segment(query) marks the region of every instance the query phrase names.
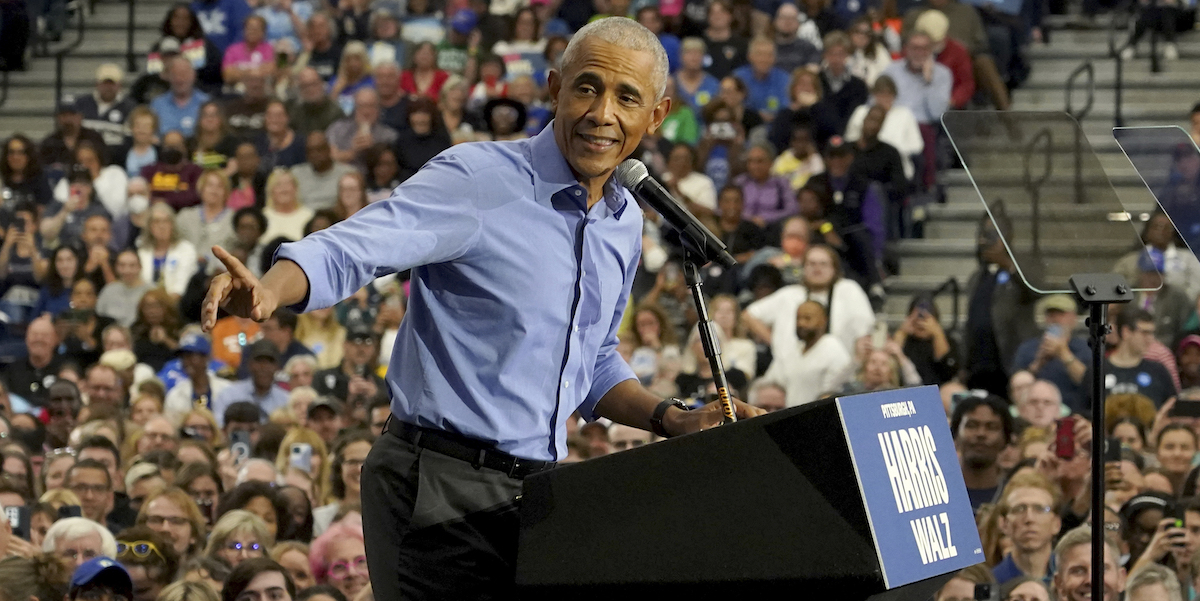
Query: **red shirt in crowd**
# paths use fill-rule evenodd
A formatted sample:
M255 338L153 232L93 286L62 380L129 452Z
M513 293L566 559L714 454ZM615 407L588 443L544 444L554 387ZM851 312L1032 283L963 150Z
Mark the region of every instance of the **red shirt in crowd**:
M936 60L951 70L952 78L951 107L955 109L963 109L973 96L976 88L973 72L972 58L964 45L947 36L944 40L945 47L937 56Z

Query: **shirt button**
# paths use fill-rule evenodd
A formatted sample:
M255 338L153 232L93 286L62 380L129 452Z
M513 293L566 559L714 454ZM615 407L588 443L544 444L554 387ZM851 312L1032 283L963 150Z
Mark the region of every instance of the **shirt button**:
M581 195L581 191L577 189L574 192L575 196L579 196Z
M574 327L574 332L577 333L579 332L579 326L577 325L575 326Z
M569 381L565 380L563 382L563 387L565 388L569 388Z

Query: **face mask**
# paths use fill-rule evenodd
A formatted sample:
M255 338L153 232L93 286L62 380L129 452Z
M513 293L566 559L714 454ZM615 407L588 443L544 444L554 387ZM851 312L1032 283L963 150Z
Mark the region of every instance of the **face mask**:
M149 200L148 196L141 194L136 194L128 196L128 205L130 212L135 214L143 212L149 208Z

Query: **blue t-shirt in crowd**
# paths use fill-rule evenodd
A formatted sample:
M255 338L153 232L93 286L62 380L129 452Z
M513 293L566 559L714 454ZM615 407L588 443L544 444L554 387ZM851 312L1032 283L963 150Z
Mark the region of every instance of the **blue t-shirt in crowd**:
M734 70L734 74L746 84L748 91L745 106L756 111L765 111L773 113L788 105L789 97L789 75L782 70L772 67L764 79L757 78L751 66L745 65Z
M678 79L675 80L677 92L681 97L685 99L695 112L698 120L703 124L703 108L710 102L717 97L720 89L720 82L713 76L706 74L704 78L694 94L690 93L681 86Z
M673 73L680 67L681 42L680 38L670 33L661 33L658 37L667 55L670 73Z
M291 12L272 6L264 6L256 10L256 14L264 18L267 24L266 39L272 43L285 38L292 40L297 53L303 50L302 44L290 15L294 13L301 23L306 23L315 10L309 0L293 0Z
M213 0L209 1L195 0L191 3L192 10L196 13L206 37L223 52L231 45L242 40L243 28L245 19L252 14L252 9L245 0Z
M210 99L209 95L195 89L188 103L182 106L177 104L172 93L168 91L151 101L150 107L159 118L159 135L164 135L171 130L177 130L187 137L192 137L196 124L201 106Z

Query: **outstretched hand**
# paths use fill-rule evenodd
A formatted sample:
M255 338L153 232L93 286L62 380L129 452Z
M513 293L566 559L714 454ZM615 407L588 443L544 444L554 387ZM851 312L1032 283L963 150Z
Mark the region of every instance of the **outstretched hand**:
M201 325L206 332L211 332L217 319L218 310L222 308L232 315L252 319L259 322L266 320L278 306L278 299L274 292L266 288L240 260L218 245L212 248L214 256L225 265L227 272L214 277L202 306Z

